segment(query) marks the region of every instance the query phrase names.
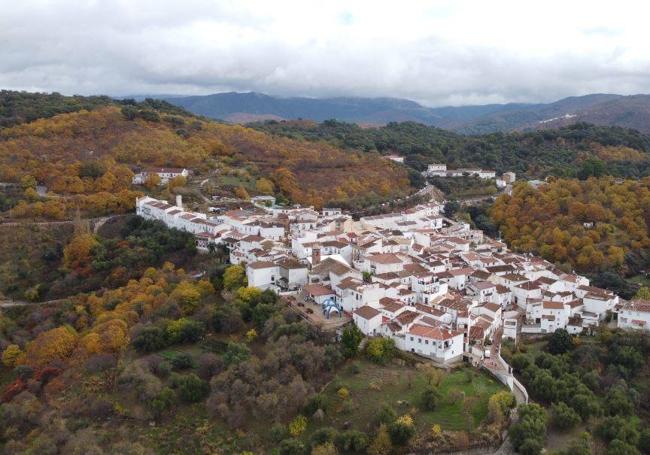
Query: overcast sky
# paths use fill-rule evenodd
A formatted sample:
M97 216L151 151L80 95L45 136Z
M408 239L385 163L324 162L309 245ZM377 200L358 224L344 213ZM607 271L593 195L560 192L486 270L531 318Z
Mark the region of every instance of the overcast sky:
M644 1L530 1L462 0L402 1L323 0L317 1L121 0L0 0L0 88L87 94L203 94L227 91L255 91L284 96L386 96L410 98L431 106L502 102L550 101L566 96L600 92L627 94L650 93L650 7Z

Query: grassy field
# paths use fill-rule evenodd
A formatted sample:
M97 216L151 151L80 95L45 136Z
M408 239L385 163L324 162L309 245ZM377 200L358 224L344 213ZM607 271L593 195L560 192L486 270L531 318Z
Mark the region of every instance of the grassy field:
M457 369L445 375L439 386L442 398L438 408L430 413L419 409L420 396L427 386L427 378L425 373L418 369L395 365L377 365L360 359L343 369L324 391L327 398L326 416L321 425L311 425L310 433L321 426L330 426L341 429L347 424L353 428L367 432L373 425L376 417L384 405L389 405L399 414L411 413L419 430L428 431L433 424L439 424L443 430L457 431L475 429L486 418L489 396L504 388L495 378L474 369L465 367ZM349 390L349 398L345 401L339 397L338 391L342 386Z

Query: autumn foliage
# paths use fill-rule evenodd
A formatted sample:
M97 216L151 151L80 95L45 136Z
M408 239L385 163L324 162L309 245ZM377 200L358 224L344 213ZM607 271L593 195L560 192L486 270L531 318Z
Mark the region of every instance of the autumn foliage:
M626 254L649 248L648 224L650 220L650 179L618 181L610 177L583 181L568 179L554 180L536 190L524 182L515 185L512 196L504 195L498 198L491 211L491 215L508 244L516 250L537 253L547 259L576 269L583 272L594 272L605 269L619 269L625 265Z
M157 120L125 116L118 106L107 106L88 111L83 110L6 128L0 131L0 181L19 183L27 178L34 183L24 188L24 193L11 211L12 218L35 217L63 219L77 208L92 216L131 211L138 192L131 187L132 169L153 166L183 167L202 172L221 166L232 168L248 167L253 169L261 193L268 193L276 189L295 202L320 206L327 202L369 195L384 197L407 193L410 189L407 170L403 167L379 158L378 154L347 151L325 143L316 143L272 136L246 127L221 124L189 117L162 115ZM45 185L50 194L44 197L36 193L34 184ZM148 188L156 188L157 182L146 181ZM170 182L171 188L184 182Z

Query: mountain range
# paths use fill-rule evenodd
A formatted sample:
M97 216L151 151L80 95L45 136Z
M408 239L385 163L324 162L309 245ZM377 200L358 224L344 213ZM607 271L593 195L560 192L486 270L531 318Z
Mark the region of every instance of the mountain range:
M413 121L466 134L480 134L501 131L519 131L560 127L579 122L585 122L600 125L632 128L650 134L650 95L638 95L594 94L566 98L550 103L518 103L439 107L430 108L410 100L395 98L338 97L334 98L279 97L253 92L240 93L229 92L202 96L163 96L165 100L196 114L233 123L245 123L264 120L308 119L318 121L333 119L370 126L384 125L390 122Z

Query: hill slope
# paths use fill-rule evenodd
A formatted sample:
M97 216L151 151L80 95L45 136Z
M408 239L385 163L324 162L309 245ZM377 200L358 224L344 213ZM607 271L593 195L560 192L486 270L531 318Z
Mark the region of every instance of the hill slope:
M473 134L545 128L563 126L580 121L609 126L619 126L636 129L650 134L650 95L625 96L608 94L595 94L567 98L548 104L499 104L471 106L428 108L409 100L390 98L282 98L256 93L236 93L232 92L204 96L170 97L165 100L197 114L236 123L273 119L307 119L318 121L333 119L361 124L382 125L392 122L412 121L469 134Z
M615 127L603 127L581 123L554 130L489 134L473 136L466 136L445 130L411 122L393 123L377 128L362 128L355 124L327 121L319 124L306 121L271 122L250 125L276 135L319 141L325 140L339 147L370 151L376 150L383 154L396 153L406 157L404 163L418 170L424 170L429 162L445 162L451 167L477 166L495 169L499 172L514 171L530 178L541 178L548 175L579 176L584 169L583 177L593 172L587 168L597 160L600 173L607 173L617 176L632 176L647 175L650 162L650 138L636 131Z
M16 184L19 190L17 195L0 194L0 206L3 210L12 209L13 216L31 216L62 219L79 207L89 215L94 216L131 210L136 193L131 188L132 169L142 166L165 166L190 168L200 176L217 171L223 174L235 172L253 180L265 177L272 180L278 193L295 202L320 206L329 202L394 197L411 191L407 169L375 155L343 150L332 145L282 138L239 126L221 124L176 112L172 114L151 104L122 106L113 103L102 107L54 116L0 130L0 182ZM46 186L51 193L45 197L36 193L36 184Z

